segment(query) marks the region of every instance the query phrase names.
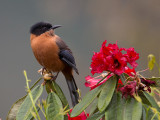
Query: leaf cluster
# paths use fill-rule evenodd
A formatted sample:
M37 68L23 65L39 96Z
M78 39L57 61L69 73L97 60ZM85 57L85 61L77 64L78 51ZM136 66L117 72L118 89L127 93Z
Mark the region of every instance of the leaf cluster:
M6 119L9 120L31 120L35 119L37 120L41 120L39 113L40 110L43 114L46 120L62 120L67 119L67 117L66 115L69 110L69 107L68 102L61 89L56 82L50 81L45 81L47 82L45 85L46 89L48 93L48 96L46 100L42 100L42 102L41 104L38 100L42 94L44 89L44 84L38 85L36 84L42 79L39 79L30 89L29 86L29 81L27 77L26 71L24 71L25 79L26 77L27 91L27 95L26 95L15 102L12 106L8 114Z
M156 120L160 119L160 108L155 100L151 94L150 94L145 91L141 91L132 97L127 98L123 98L121 94L121 93L116 90L116 86L118 85L117 80L118 82L118 77L114 75L115 76L110 77L105 83L90 91L85 95L81 102L74 107L72 112L71 115L73 117L77 116L83 111L93 102L91 109L90 116L86 119L89 120L97 120L101 119L110 120L154 120L152 119ZM125 80L125 75L121 76L121 80L124 77ZM123 80L122 80L123 82L125 81Z

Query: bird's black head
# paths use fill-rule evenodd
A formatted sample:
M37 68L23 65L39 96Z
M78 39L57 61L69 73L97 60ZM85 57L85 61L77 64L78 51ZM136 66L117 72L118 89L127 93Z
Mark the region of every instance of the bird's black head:
M53 26L49 23L43 22L39 22L35 24L31 27L30 32L31 33L37 35L37 36L42 34L51 29L52 27Z
M49 31L51 29L55 29L59 27L61 27L61 25L56 25L52 26L52 24L44 22L39 22L35 24L31 27L30 32L31 33L38 36L39 35L40 35L46 32L47 31Z

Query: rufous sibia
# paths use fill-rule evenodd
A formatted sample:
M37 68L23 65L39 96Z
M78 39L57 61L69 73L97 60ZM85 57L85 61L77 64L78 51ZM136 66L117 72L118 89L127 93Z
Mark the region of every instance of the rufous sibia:
M39 63L41 65L47 70L52 72L56 72L57 73L62 72L66 79L69 89L73 106L74 106L78 103L79 95L77 91L77 89L78 89L73 76L73 71L74 69L76 73L79 74L77 69L76 66L75 60L72 53L70 49L60 37L55 34L54 30L57 28L62 27L59 25L53 25L52 27L52 24L45 22L38 22L31 27L30 32L31 47L35 57Z

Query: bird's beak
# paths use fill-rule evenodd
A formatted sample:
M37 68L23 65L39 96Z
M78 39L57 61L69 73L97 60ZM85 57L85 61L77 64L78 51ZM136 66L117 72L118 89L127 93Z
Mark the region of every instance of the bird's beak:
M53 30L57 28L61 27L61 25L54 25L52 28Z

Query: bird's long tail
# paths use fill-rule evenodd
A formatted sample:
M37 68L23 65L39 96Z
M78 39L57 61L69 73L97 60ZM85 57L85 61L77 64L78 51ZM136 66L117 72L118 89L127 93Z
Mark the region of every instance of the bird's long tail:
M64 74L69 88L69 90L71 97L73 108L77 103L78 105L79 96L78 91L76 90L78 90L77 86L75 82L75 80L72 74L68 75L66 75Z

